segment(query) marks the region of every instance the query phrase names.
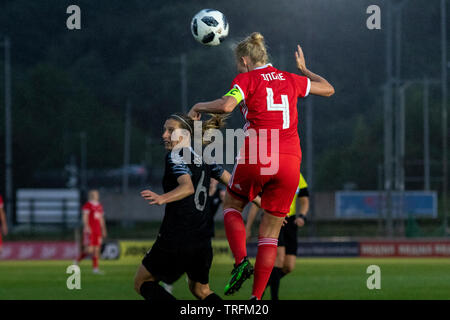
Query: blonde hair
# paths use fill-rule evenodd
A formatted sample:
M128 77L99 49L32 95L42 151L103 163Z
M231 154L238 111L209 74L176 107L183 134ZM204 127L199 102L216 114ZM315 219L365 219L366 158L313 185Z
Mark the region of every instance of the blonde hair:
M91 189L90 191L89 189L88 195L88 199L90 200L94 200L94 198L98 198L95 200L99 200L99 191L96 189Z
M260 63L266 64L269 60L265 43L264 38L260 32L254 32L236 45L235 51L235 55L238 61L240 61L241 57L248 56L251 60L253 64Z
M208 114L212 117L206 121L202 121L202 135L203 137L202 144L207 144L211 142L207 139L205 140L204 138L208 138L208 130L213 129L219 129L225 127L226 123L226 120L229 116L229 114ZM192 138L194 135L193 129L194 127L194 121L190 117L185 114L179 113L174 113L167 118L172 119L177 121L180 125L181 129L188 130Z

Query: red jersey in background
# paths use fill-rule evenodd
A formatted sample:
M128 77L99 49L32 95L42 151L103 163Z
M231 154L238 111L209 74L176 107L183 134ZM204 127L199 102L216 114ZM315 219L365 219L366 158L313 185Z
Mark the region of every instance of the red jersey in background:
M96 203L89 201L88 202L84 204L82 208L83 214L89 214L88 220L90 229L92 234L101 235L102 232L101 227L101 220L103 216L104 212L102 205L98 202Z

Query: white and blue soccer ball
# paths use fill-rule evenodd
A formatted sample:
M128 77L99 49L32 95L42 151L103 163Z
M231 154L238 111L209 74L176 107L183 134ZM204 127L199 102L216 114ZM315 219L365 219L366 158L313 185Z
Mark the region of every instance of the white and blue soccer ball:
M191 22L191 30L193 35L196 40L204 45L211 46L216 46L223 42L227 36L229 32L229 25L227 20L224 14L217 10L211 9L203 9L194 16Z

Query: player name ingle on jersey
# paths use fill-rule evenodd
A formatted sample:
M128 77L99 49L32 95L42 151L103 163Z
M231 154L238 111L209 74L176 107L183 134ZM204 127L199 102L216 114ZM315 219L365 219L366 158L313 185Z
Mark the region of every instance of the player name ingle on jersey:
M272 73L262 74L261 75L265 81L279 80L284 81L285 79L283 73L282 73L270 72Z

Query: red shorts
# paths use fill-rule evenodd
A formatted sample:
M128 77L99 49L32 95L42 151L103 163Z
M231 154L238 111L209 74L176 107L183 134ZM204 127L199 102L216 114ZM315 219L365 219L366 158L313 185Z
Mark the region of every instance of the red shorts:
M251 201L259 194L261 195L261 207L269 213L278 216L284 216L290 211L290 207L299 183L301 158L294 155L286 154L278 154L279 157L277 170L269 169L270 165L256 164L251 164L246 161L242 160L236 163L227 189L231 195L238 199L242 200Z
M84 246L100 246L102 242L102 238L101 234L97 233L83 233L83 242Z

